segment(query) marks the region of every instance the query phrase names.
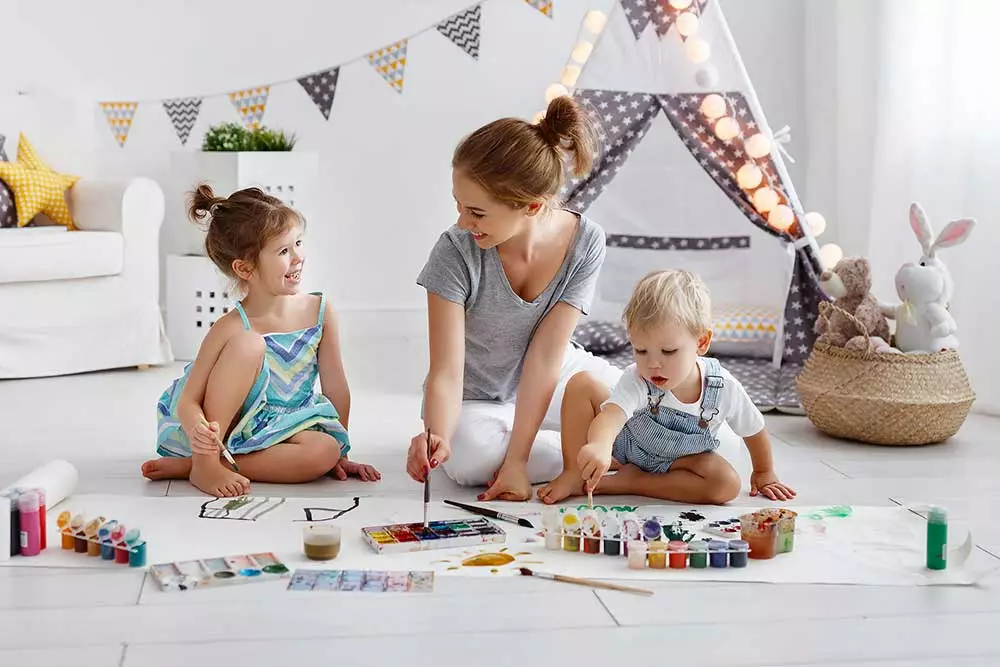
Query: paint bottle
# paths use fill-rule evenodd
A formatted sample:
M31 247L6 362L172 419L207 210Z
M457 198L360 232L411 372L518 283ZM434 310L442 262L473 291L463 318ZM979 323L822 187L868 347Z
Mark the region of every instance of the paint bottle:
M707 567L708 563L708 543L704 539L690 542L688 547L691 552L689 556L689 561L690 567L702 569Z
M669 551L669 567L672 569L683 569L687 567L687 543L680 540L672 540L667 543L667 547Z
M96 518L87 523L84 529L84 534L87 541L87 555L93 557L99 557L101 554L101 546L98 535L100 527L104 518Z
M622 537L625 555L627 556L630 544L634 541L638 541L642 540L642 535L641 524L634 513L629 512L622 516Z
M581 533L583 536L583 552L589 554L600 554L600 541L601 532L597 516L595 512L590 510L585 510L581 512Z
M10 507L8 515L9 519L9 543L8 552L9 556L14 556L20 554L20 513L18 504L19 490L15 489L8 492L7 497L10 503Z
M146 543L141 537L139 529L130 529L125 536L125 543L127 550L127 562L130 567L145 567L146 563Z
M74 551L77 553L87 553L87 543L84 535L85 517L81 514L77 514L72 519L70 524L74 539Z
M7 561L11 558L9 541L11 536L10 527L10 508L11 500L5 495L0 495L0 562Z
M649 567L655 569L666 569L667 561L667 544L659 539L648 543L648 559Z
M71 515L69 511L62 511L57 518L57 526L61 536L61 548L64 550L73 550L75 540L70 525L71 519Z
M20 534L19 538L20 552L21 556L37 556L40 552L40 530L39 501L38 494L33 491L26 491L19 496L18 500L20 527Z
M621 548L622 544L621 539L621 524L617 517L609 515L604 518L602 526L602 534L604 537L603 547L605 555L618 556L621 554Z
M634 569L641 570L646 568L647 560L647 543L638 540L634 540L627 543L628 561L628 569Z
M579 551L580 545L580 540L579 536L581 528L580 520L578 514L573 510L569 510L563 514L562 521L563 532L564 534L563 544L566 551L575 552Z
M34 489L39 496L40 537L40 549L44 551L47 547L47 527L46 516L47 512L46 503L46 497L45 490L41 488Z
M743 540L729 540L729 566L736 568L742 568L747 566L748 562L749 543Z
M311 524L304 527L303 532L303 546L306 557L311 560L323 561L332 560L338 556L341 548L341 531L340 526L324 524Z
M118 564L129 564L129 552L125 540L126 528L124 524L119 524L112 530L111 539L115 549L115 562Z
M926 550L926 568L934 570L945 570L947 563L947 512L945 508L938 506L933 506L928 510L927 521Z
M114 561L115 557L115 551L113 543L111 539L111 534L117 523L115 520L111 520L100 527L98 534L98 539L100 543L100 552L102 560Z
M727 549L729 545L725 542L720 540L713 540L708 543L710 567L715 568L726 568L728 559Z
M549 550L562 550L561 520L561 515L559 509L553 506L548 506L543 511L542 518L545 541L545 548Z

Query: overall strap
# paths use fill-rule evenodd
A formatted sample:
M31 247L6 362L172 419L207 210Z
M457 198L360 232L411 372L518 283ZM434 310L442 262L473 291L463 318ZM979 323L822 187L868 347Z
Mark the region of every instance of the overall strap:
M721 393L724 385L724 380L721 373L722 367L717 359L710 357L704 357L705 386L702 398L700 412L700 424L704 429L719 412L719 405Z
M239 314L245 329L245 330L249 331L251 330L251 326L243 308L241 301L236 301L235 308Z
M326 297L324 292L314 292L312 293L320 295L321 299L317 321L316 325L321 327L324 319L326 306Z

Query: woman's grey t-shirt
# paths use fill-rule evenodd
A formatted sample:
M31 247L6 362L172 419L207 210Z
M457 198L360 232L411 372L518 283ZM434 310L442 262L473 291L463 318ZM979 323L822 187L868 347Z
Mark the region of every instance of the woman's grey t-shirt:
M465 400L495 400L508 402L515 396L529 344L539 324L558 302L563 301L585 314L589 313L599 273L606 251L604 230L597 224L581 214L574 239L555 277L540 295L531 302L524 301L511 289L496 248L480 249L471 234L453 226L441 234L417 280L417 284L449 301L463 305L465 309L465 363L463 396Z

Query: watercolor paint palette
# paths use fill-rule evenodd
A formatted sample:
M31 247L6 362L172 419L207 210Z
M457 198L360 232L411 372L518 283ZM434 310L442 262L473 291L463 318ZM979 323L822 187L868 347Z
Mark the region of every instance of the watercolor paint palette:
M349 591L372 592L433 592L434 576L433 571L388 571L366 570L295 570L288 585L288 591Z
M442 521L430 521L427 528L421 523L369 527L361 528L364 538L376 553L401 553L506 542L506 533L497 525L486 519L457 519Z
M166 591L189 590L200 587L229 585L288 578L291 572L272 552L231 556L157 564L151 565L150 572L160 589Z

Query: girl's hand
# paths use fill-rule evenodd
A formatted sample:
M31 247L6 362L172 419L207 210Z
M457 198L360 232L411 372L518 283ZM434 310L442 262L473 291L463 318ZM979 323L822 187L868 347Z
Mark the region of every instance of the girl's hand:
M213 455L218 456L220 452L219 443L220 437L220 428L218 422L209 422L202 420L188 435L192 453L196 454Z
M433 434L430 436L431 452L429 459L427 453L427 432L424 431L412 438L407 457L407 473L416 481L423 483L431 468L435 468L450 458L451 450L450 444L445 439Z
M526 501L530 499L532 494L532 488L527 473L525 464L513 464L505 462L497 472L495 478L491 483L486 491L477 498L481 501L487 501L495 499L513 501Z
M356 477L364 481L377 481L381 479L381 473L372 465L355 462L350 460L346 456L341 458L332 471L332 475L338 479L345 480L351 477Z

